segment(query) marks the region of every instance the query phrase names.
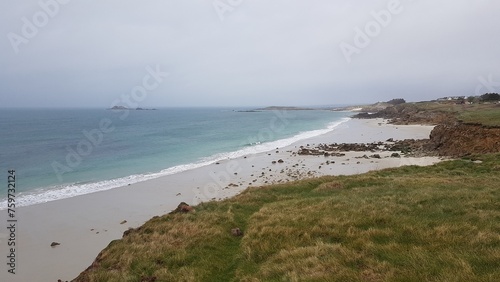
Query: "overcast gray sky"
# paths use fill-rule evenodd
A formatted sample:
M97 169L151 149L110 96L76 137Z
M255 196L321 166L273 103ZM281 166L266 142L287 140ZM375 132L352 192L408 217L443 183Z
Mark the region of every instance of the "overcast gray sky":
M196 106L238 106L347 104L381 101L399 97L414 101L453 95L473 95L477 90L483 93L500 86L500 1L488 0L373 0L369 1L327 0L158 0L141 1L121 0L107 1L49 0L33 1L0 1L0 107L107 107L127 96L143 107ZM150 75L150 71L157 72L157 81Z

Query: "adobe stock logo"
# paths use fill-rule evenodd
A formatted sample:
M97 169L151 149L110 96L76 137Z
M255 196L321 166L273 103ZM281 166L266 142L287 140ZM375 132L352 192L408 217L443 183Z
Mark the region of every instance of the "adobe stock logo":
M373 11L370 13L373 18L373 20L367 22L363 29L356 27L354 28L355 34L353 40L353 44L350 44L343 41L339 44L339 46L347 62L351 63L353 54L360 54L362 49L368 47L371 43L373 38L377 37L382 31L382 29L387 27L392 21L394 15L398 15L403 11L403 7L399 0L390 0L387 5L387 9L384 9L378 12Z
M220 0L214 0L212 4L214 8L214 9L218 16L221 22L224 21L226 12L227 13L231 13L239 6L245 1L243 0L224 0L226 1Z
M70 0L40 0L38 3L40 9L32 15L31 20L26 17L22 17L21 20L23 24L21 28L20 34L10 32L6 35L15 53L18 54L20 45L29 43L31 39L35 38L38 34L40 29L44 27L49 23L50 19L54 18L60 11L61 5L69 4Z
M488 91L492 93L497 92L500 90L500 81L494 81L493 78L493 74L489 74L486 78L482 76L478 77L479 83L476 87L475 91L475 95L478 96L485 93ZM481 89L485 88L485 90Z

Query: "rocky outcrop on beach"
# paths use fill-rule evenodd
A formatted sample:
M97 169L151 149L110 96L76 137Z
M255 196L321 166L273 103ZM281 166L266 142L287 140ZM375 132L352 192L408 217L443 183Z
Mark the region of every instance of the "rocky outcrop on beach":
M451 111L447 111L432 109L436 104L426 104L426 107L416 106L419 104L406 104L407 103L385 108L375 113L360 113L354 116L354 118L381 118L388 119L391 124L432 124L437 126L432 131L428 140L424 140L411 144L407 142L397 143L394 149L404 151L409 148L414 152L416 151L425 154L455 157L461 157L474 154L480 154L500 152L500 127L490 126L485 126L481 124L465 123L460 120L457 114ZM374 146L366 148L372 150ZM345 149L352 149L348 147Z
M436 151L440 155L445 156L460 157L475 154L495 153L500 151L500 127L490 127L474 124L464 124L458 122L454 124L440 124L431 131L429 144L430 148Z

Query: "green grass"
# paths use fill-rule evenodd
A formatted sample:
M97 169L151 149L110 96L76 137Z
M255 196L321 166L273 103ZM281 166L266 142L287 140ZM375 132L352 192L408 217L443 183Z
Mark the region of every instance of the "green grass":
M497 281L500 276L500 174L500 154L475 157L484 162L476 164L468 159L444 162L430 167L412 166L385 170L354 176L326 177L278 185L250 189L231 199L198 205L194 214L174 214L154 218L122 240L113 241L98 257L96 267L80 276L76 281L140 281L149 277L155 277L159 281ZM245 232L243 237L233 237L229 231L237 226Z
M500 104L481 104L463 105L459 105L452 103L424 102L414 103L419 109L431 112L439 112L450 113L454 115L457 119L462 121L466 123L479 124L487 126L500 126Z
M464 112L459 115L459 119L466 123L473 123L480 124L488 126L500 126L500 105L496 106L497 107L487 109L483 109L480 111L468 111Z

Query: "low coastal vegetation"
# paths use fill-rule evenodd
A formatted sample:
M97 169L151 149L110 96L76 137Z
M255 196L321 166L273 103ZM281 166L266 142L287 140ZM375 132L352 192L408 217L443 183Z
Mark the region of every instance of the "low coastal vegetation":
M439 112L448 114L450 117L467 124L478 124L486 126L496 126L500 127L500 104L494 103L461 104L451 103L424 102L422 103L416 103L417 108L424 112L439 113Z
M324 177L278 185L249 189L236 197L219 202L211 202L198 205L195 212L175 213L154 218L139 228L130 231L120 240L113 241L75 281L498 281L500 272L500 154L488 154L444 162L428 167L409 166L352 176ZM242 230L235 237L231 230L235 228Z
M460 113L458 118L465 123L475 124L479 124L487 126L493 126L500 127L500 104L494 105L496 106L488 105L487 107L481 106L476 106L476 109L471 110L470 108L465 110ZM483 109L478 110L479 107Z
M396 124L431 124L436 125L446 123L453 123L457 122L495 127L500 127L500 104L496 103L460 104L455 103L434 101L428 102L406 103L389 106L386 103L382 108L374 109L372 105L361 109L361 113L355 116L359 118L384 118L389 119Z

